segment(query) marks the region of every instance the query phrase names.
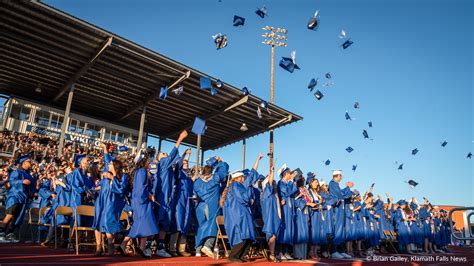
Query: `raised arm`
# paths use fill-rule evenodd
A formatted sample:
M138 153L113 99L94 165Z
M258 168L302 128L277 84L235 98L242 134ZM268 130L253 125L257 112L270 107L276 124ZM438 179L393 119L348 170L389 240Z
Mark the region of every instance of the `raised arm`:
M253 166L253 169L257 171L258 170L259 162L263 157L262 153L260 153L256 159Z

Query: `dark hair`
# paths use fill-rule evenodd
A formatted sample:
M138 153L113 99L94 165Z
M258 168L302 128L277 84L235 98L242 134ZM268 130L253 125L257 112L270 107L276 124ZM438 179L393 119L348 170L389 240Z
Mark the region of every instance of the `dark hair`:
M116 178L120 181L122 181L122 178L124 171L123 163L119 160L115 159L111 161L116 172Z
M205 176L210 175L212 174L213 168L210 166L206 166L208 165L204 166L202 169L202 173L201 174Z
M133 187L133 183L134 177L137 171L141 168L145 168L147 164L148 160L146 156L145 156L141 159L136 163L135 163L131 172L131 174L129 178L129 186L131 190Z

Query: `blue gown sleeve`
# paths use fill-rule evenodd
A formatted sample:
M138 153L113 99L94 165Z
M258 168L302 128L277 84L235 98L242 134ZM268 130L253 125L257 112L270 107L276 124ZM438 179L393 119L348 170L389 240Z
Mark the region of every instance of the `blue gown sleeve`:
M103 172L108 172L108 166L110 163L110 162L114 160L114 157L108 153L104 153L103 159L104 161L104 168Z
M295 202L295 206L300 209L304 209L306 206L306 201L302 198L298 198Z
M219 162L217 166L216 165L216 169L212 179L211 182L215 183L219 183L224 181L227 174L229 170L229 165L225 162Z
M141 204L147 203L148 199L148 190L147 186L148 186L146 170L142 168L136 172L135 177L134 184L135 186L132 191L133 197L138 199Z
M114 193L122 195L125 191L128 183L128 176L125 174L123 174L122 177L122 181L120 181L116 178L115 177L112 181L112 184L111 191Z
M14 171L10 174L9 178L8 182L9 182L11 187L18 186L18 185L22 185L22 179L18 173L18 171Z
M170 153L167 157L160 160L160 167L163 169L167 169L173 165L174 164L176 164L179 159L178 149L175 147L174 146L172 150Z

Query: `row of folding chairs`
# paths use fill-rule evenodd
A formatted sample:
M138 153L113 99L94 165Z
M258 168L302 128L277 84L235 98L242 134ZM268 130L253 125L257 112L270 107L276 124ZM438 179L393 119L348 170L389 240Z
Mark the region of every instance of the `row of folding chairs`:
M79 253L79 248L82 246L94 246L97 244L93 243L81 242L79 235L82 232L93 232L94 230L92 227L80 226L77 225L78 218L83 217L94 217L94 206L81 205L77 207L74 214L71 207L64 206L60 206L56 208L54 215L54 224L56 224L57 216L60 215L74 217L74 224L72 228L69 224L59 225L56 226L54 237L55 239L55 249L57 248L58 238L57 233L58 228L64 233L64 229L69 229L69 235L75 239L75 247L76 255L80 254ZM39 226L50 227L53 225L46 223L41 223L40 217L46 213L50 207L45 207L40 209L34 208L29 209L29 217L28 224L34 226ZM128 214L126 212L122 212L119 220L125 223L125 227L123 231L129 231L130 225ZM102 242L103 248L106 241L104 233L103 236ZM41 242L40 238L37 239Z

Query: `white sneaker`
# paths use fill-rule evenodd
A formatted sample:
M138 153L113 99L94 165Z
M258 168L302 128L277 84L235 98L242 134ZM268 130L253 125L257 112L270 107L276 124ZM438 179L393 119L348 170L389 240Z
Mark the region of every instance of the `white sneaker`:
M156 256L165 258L169 258L172 256L163 249L157 249L156 254L155 252Z
M205 254L207 256L211 258L213 258L213 252L209 247L205 246L202 249L201 247L201 252Z
M145 256L150 257L151 257L152 253L151 249L149 248L148 247L145 251Z
M331 254L331 257L334 259L344 259L344 258L340 253L336 252L335 252Z
M195 257L201 257L201 252L199 251L197 251Z
M340 253L340 255L347 259L353 259L351 258L353 257L348 254L344 252L342 253Z
M289 253L285 253L284 256L286 259L287 260L293 260L295 259L291 256L290 255Z

